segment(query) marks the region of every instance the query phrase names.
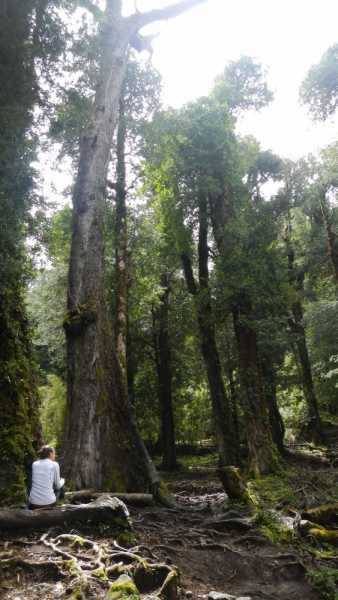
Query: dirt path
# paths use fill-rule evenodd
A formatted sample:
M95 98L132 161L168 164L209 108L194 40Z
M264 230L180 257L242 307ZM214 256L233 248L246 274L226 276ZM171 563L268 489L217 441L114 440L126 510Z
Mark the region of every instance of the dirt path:
M151 561L169 565L179 572L178 598L187 598L192 592L192 598L204 598L212 591L225 592L235 597L244 596L253 599L314 600L317 596L305 577L306 567L295 552L284 550L261 538L250 524L250 516L248 511L227 513L232 522L220 519L225 496L218 481L198 478L186 482L179 478L170 480L169 486L178 503L177 509L132 509L131 513L134 523L133 535L129 540L123 535L113 538L109 535L104 535L106 524L101 526L101 533L97 530L79 526L72 533L106 545L106 551L110 553L116 542L121 546L143 546L143 556L151 556ZM60 559L50 549L41 543L41 532L23 536L19 531L15 536L8 534L0 537L0 556L2 560L0 572L0 599L17 600L48 600L67 597L74 575L65 562L62 569L58 569ZM88 547L74 547L74 543L62 543L62 550L77 556L84 570L91 559ZM90 577L90 598L104 598L109 584L99 577ZM56 537L70 530L51 530L50 535ZM151 595L143 593L144 597L155 598L157 592L153 591ZM27 563L34 563L34 567L28 568Z

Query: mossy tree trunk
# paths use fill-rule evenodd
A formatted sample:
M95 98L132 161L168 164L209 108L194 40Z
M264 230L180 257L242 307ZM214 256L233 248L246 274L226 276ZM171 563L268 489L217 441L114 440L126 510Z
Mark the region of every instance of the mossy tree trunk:
M243 409L249 451L250 463L249 469L253 477L278 472L280 468L277 451L272 439L266 402L264 392L256 334L250 322L251 314L251 301L247 298L237 298L233 313L235 334L237 343L239 362L239 373L241 388L241 401Z
M241 390L241 402L244 414L250 461L250 470L253 476L258 477L265 474L278 472L280 468L277 450L273 444L263 386L256 333L251 323L252 315L252 307L250 298L238 294L233 299L233 321L238 353L240 386ZM215 198L209 198L212 225L214 238L218 249L221 254L229 251L228 244L223 228L230 223L237 225L232 203L231 190L226 193L226 186L220 179L220 186L223 191Z
M26 486L30 476L31 463L36 459L36 451L42 442L42 433L39 417L39 410L40 404L37 387L36 370L31 344L31 332L28 319L25 313L22 290L18 284L7 283L7 290L0 285L0 359L1 367L0 390L0 505L19 504L27 502L27 495Z
M337 250L335 246L335 240L338 236L332 229L329 217L327 213L322 199L320 199L320 205L323 218L327 234L328 244L329 253L333 270L334 277L335 277L338 284L338 255Z
M0 445L0 505L20 504L28 500L26 486L29 480L32 462L36 456L36 450L43 440L39 419L39 403L36 375L36 368L31 343L32 333L29 324L24 303L25 282L28 271L24 246L27 224L32 221L30 212L33 205L34 173L31 164L36 158L34 138L27 139L27 132L32 124L34 107L39 101L38 86L34 62L35 56L42 53L41 29L45 11L48 4L46 0L3 0L0 4L0 220Z
M169 278L167 273L163 273L161 277L161 285L163 292L160 298L161 302L159 318L158 349L158 358L157 362L159 383L159 402L161 426L161 434L163 454L163 468L166 470L172 470L176 468L175 429L172 396L171 357L169 333Z
M315 444L321 444L325 443L325 437L322 429L322 425L318 409L317 400L315 395L311 370L311 366L307 348L306 337L305 330L301 322L303 316L300 301L293 302L292 311L293 318L289 317L288 322L289 328L295 339L300 363L300 371L304 396L309 412L308 428L311 434L312 439Z
M152 22L173 17L205 0L187 0L163 9L154 10L146 13L137 13L127 18L121 16L122 0L107 0L100 28L100 80L93 106L91 117L82 138L78 172L73 199L72 239L68 291L68 308L64 324L67 338L68 378L66 431L63 447L63 466L73 489L94 488L98 490L127 491L144 491L148 488L163 501L160 479L146 450L139 433L131 404L128 398L121 368L113 346L105 299L104 266L104 224L106 168L109 160L112 138L116 123L122 84L125 72L127 47L130 42L137 50L144 49L146 40L138 34L139 29Z
M199 239L198 246L199 268L199 289L195 282L190 257L183 253L182 258L187 286L190 293L198 300L198 320L201 337L201 348L208 379L219 451L218 474L225 490L230 498L240 499L242 492L233 478L231 473L226 467L240 465L240 457L236 434L233 422L230 403L225 390L220 359L216 343L209 286L208 249L207 239L208 227L207 202L205 196L201 194L199 200Z
M277 447L278 451L282 454L284 451L284 445L283 440L285 432L284 423L278 408L276 396L277 389L276 384L275 367L272 355L268 352L261 354L261 368L263 380L265 397L268 410L270 427L271 429L273 441Z
M311 370L311 366L307 348L306 337L305 331L302 322L303 317L301 304L300 300L296 300L292 306L292 316L290 315L287 320L290 330L293 335L297 347L300 363L300 370L304 397L309 410L308 429L311 434L312 439L315 444L321 444L325 443L325 437L322 429L322 425L318 409L317 400L315 395ZM304 276L303 272L295 276L294 267L294 262L295 256L292 248L288 245L288 255L289 281L290 285L294 284L296 290L299 291L303 283ZM285 243L290 244L287 238ZM291 232L291 226L289 228Z
M115 301L114 330L114 344L126 386L128 381L127 370L127 222L126 199L126 174L125 155L126 133L126 125L124 99L124 86L123 84L119 101L119 116L117 138L117 171L116 194L116 278Z

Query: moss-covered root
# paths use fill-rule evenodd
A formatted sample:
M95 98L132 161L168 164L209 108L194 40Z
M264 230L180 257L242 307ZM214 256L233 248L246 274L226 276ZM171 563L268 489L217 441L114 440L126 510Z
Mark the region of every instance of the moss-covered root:
M324 505L305 511L301 514L302 520L307 520L312 522L323 525L328 524L331 522L337 522L338 518L338 502L331 502L331 503Z
M104 600L139 600L139 593L134 583L131 578L127 575L123 574L112 584Z
M72 588L67 595L67 600L87 600L89 592L89 587L88 583L83 584L85 583L78 581L80 580L76 580L76 582L73 582Z
M255 505L251 497L249 492L239 474L239 469L233 466L218 468L217 473L227 494L229 499L246 504L251 510Z
M178 584L177 577L177 573L173 570L171 570L168 574L162 586L160 591L160 595L164 597L167 600L176 600L177 596L177 582Z
M162 480L161 480L157 486L152 489L152 492L155 500L162 505L168 508L173 508L177 506L176 502L165 485Z
M338 532L333 530L328 530L321 526L317 524L312 523L306 520L302 520L299 525L299 530L302 535L307 535L315 539L319 543L323 544L328 544L335 547L338 547Z

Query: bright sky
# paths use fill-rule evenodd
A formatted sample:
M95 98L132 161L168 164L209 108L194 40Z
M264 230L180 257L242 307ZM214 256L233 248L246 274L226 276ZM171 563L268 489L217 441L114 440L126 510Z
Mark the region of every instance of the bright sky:
M311 65L317 63L327 48L338 41L338 2L334 0L245 0L207 0L205 3L170 21L153 25L148 31L162 31L154 42L153 64L161 73L164 79L164 103L177 107L210 91L214 77L222 71L228 60L235 60L244 54L255 58L269 69L269 87L275 91L275 102L257 114L248 113L237 126L242 134L252 134L260 141L263 149L270 149L284 157L297 158L338 139L338 119L325 125L312 123L305 108L300 107L298 101L298 90L304 76ZM175 2L168 0L138 0L137 5L141 12L155 8L159 8ZM125 15L134 11L134 0L124 0Z

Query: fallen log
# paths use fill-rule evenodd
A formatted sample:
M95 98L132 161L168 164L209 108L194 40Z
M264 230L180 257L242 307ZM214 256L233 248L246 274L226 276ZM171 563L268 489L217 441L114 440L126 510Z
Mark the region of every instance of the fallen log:
M102 498L89 504L75 505L71 505L67 504L47 509L26 510L16 509L0 509L0 531L7 531L17 529L42 529L40 528L67 524L71 525L77 522L89 522L92 524L106 522L110 522L116 525L130 530L132 528L128 510L121 501L115 498Z
M153 494L135 493L110 493L96 492L89 490L80 490L73 492L66 492L65 497L72 502L80 501L84 502L94 500L101 498L116 498L128 505L144 507L145 506L151 506L153 503Z
M324 505L302 512L301 515L302 520L307 520L317 524L323 525L328 524L332 522L337 523L338 521L338 502L331 502L331 503Z

